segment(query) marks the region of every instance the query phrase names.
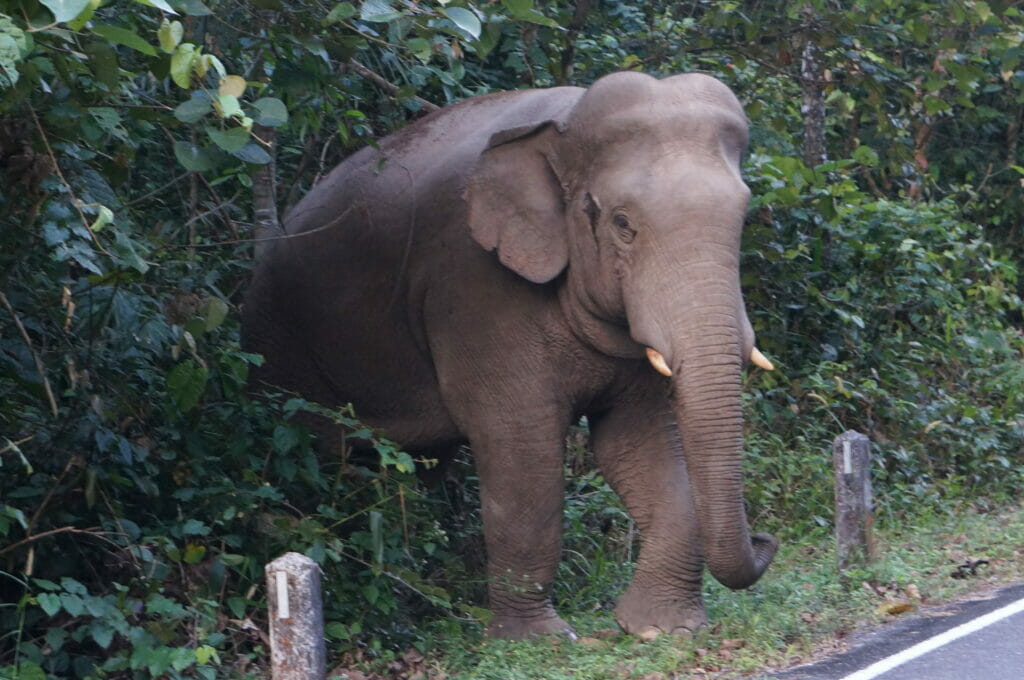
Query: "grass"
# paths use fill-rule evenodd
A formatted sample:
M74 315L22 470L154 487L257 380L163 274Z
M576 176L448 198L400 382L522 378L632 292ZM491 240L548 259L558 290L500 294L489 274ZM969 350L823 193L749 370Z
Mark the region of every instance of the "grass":
M910 603L914 610L959 599L996 585L1024 580L1024 506L991 513L969 511L955 515L927 515L877 534L879 553L876 563L840 578L836 572L832 539L826 532L785 542L772 567L754 588L733 593L713 582L706 585L706 602L711 626L691 639L662 637L647 644L619 633L610 612L604 610L567 617L583 638L577 644L555 638L516 643L480 640L478 631L467 632L457 626L441 624L423 676L456 680L558 680L567 679L618 680L622 679L663 680L708 677L727 679L756 677L761 673L806 662L843 648L845 640L856 630L892 621L898 616L884 613L879 607L893 601ZM968 558L989 560L974 577L952 579L951 572Z

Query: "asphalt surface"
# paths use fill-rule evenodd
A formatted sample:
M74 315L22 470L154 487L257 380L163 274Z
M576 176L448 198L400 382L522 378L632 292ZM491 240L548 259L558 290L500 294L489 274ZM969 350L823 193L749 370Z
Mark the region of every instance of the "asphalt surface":
M811 665L760 676L758 680L1024 680L1024 584L997 590L989 597L931 610L918 617L887 626L857 640L849 651ZM983 626L997 617L1001 618Z

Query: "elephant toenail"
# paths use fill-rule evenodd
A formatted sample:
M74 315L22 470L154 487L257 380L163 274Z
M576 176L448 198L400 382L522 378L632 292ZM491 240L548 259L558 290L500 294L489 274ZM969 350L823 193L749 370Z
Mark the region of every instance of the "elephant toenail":
M652 626L646 626L636 635L642 642L653 642L662 632L659 628Z

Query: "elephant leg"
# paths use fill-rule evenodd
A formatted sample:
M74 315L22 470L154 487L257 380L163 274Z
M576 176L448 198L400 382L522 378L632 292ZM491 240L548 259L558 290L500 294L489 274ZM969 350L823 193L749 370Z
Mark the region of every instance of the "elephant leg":
M602 473L622 499L640 529L641 545L633 580L618 602L615 611L617 620L626 632L634 634L666 633L689 634L707 623L701 592L703 563L698 526L676 421L669 407L665 387L645 378L644 383L636 386L612 409L591 419L591 443Z
M550 633L574 634L571 628L555 611L551 601L551 589L561 552L564 485L563 465L565 424L560 426L541 415L531 421L530 414L519 412L514 426L507 422L508 412L504 412L506 422L481 430L481 436L470 438L481 487L480 491L485 543L488 560L488 589L492 618L487 629L488 636L515 639Z

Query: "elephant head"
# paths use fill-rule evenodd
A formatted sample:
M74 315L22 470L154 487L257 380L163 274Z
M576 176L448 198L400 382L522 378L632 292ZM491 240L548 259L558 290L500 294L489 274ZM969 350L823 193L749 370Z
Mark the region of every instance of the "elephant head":
M740 175L740 163L747 141L747 123L740 104L728 88L713 78L692 73L661 80L637 73L618 73L600 79L571 105L562 118L493 134L466 189L471 234L484 248L496 251L501 262L532 282L543 283L560 278L559 298L576 335L600 350L618 357L648 357L658 372L670 377L671 394L691 480L707 567L720 583L740 589L754 584L773 558L777 545L770 535L750 535L744 510L741 465L742 451L741 370L747 358L767 362L753 346L753 331L747 318L739 284L740 238L750 193Z

